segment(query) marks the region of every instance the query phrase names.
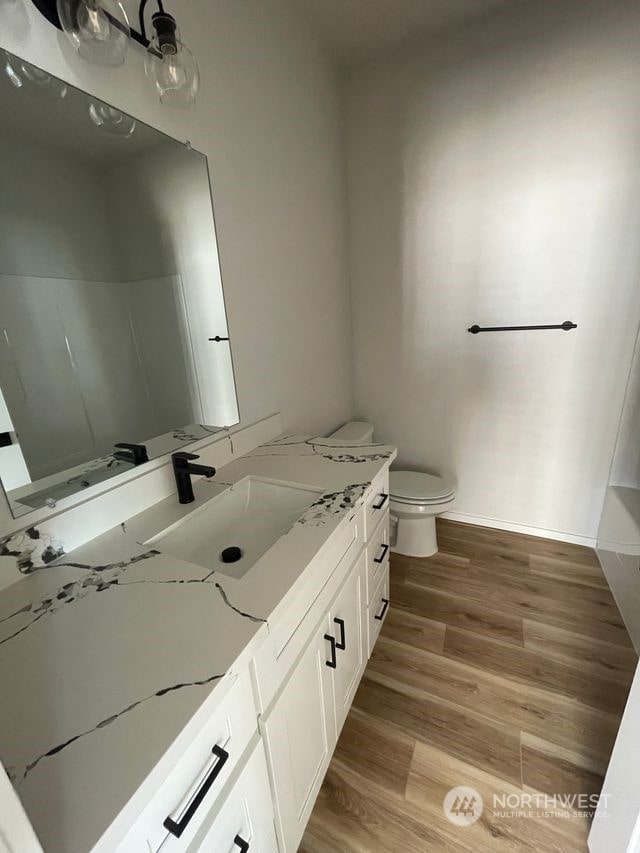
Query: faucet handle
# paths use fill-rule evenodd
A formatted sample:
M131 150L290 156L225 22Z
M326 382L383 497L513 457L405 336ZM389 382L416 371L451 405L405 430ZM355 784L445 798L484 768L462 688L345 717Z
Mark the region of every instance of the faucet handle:
M131 461L135 466L145 463L149 461L147 450L145 445L126 442L120 442L113 445L117 448L122 449L123 453L114 453L113 455L118 459L125 461Z
M172 459L190 461L195 460L200 458L199 455L191 453L184 451L179 451L172 454Z

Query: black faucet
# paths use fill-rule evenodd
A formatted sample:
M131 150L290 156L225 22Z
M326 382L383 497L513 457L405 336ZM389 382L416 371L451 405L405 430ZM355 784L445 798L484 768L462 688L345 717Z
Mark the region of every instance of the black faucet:
M117 448L121 448L121 451L117 451L112 454L114 458L120 461L128 462L136 466L145 463L149 461L146 447L144 445L123 442L113 445Z
M215 476L216 472L215 467L193 464L193 460L200 458L197 455L181 451L172 454L172 461L179 502L183 504L194 502L194 494L191 479L191 475L202 475L208 478Z

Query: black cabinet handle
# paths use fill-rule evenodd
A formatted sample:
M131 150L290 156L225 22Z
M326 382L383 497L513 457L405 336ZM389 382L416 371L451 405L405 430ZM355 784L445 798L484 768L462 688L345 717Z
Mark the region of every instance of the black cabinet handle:
M387 553L389 549L389 545L387 544L382 544L382 550L381 554L378 558L374 558L374 562L379 564L383 562Z
M340 618L335 617L333 621L339 626L340 630L340 634L341 638L340 641L336 641L336 648L340 650L345 650L346 648L345 621Z
M242 839L240 835L236 835L233 844L240 848L241 853L247 853L250 846L248 842Z
M209 341L216 342L228 341L230 337L225 337L217 335L216 336L208 339Z
M163 823L164 828L168 830L174 837L180 838L218 776L229 757L229 753L217 744L212 749L212 754L216 756L218 760L207 776L197 793L189 805L181 819L176 822L171 817L167 817Z
M336 642L334 637L328 634L324 634L324 639L330 642L331 646L331 659L328 661L326 661L326 665L331 668L336 668Z
M374 615L374 618L379 621L382 621L386 613L387 609L389 605L389 599L383 598L382 597L381 601L385 603L380 614L378 615Z
M389 497L389 495L384 493L380 495L381 501L377 504L373 504L372 507L374 510L378 510L382 509Z

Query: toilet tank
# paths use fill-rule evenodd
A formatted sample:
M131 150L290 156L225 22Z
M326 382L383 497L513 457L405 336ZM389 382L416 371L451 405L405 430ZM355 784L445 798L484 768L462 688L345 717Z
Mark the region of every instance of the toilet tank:
M363 444L371 443L373 440L373 435L374 429L372 425L366 422L357 421L353 421L345 424L336 431L328 436L329 438L343 440L349 442L355 442Z

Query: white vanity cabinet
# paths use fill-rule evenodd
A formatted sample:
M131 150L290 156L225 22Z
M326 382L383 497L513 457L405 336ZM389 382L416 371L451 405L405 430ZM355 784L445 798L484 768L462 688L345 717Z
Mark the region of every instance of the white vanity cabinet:
M366 556L363 552L337 596L329 611L330 635L334 638L335 648L335 667L332 671L333 678L336 726L338 737L346 718L365 667L368 656L368 643L366 627L366 610L364 604L364 595L366 564Z
M283 853L296 850L312 809L338 737L363 672L366 661L363 596L365 560L362 552L349 572L328 610L322 616L309 642L261 724L272 776L277 820Z
M325 614L316 627L311 640L290 674L273 707L261 723L270 768L275 804L276 818L283 851L296 851L337 740L332 670L327 664L332 662L330 642L325 638L329 636L329 619Z
M118 853L247 853L296 853L340 734L388 608L389 561L388 471L384 470L371 484L361 505L339 525L300 576L300 581L270 626L250 665L243 670L126 837Z
M307 644L296 660L292 662L290 672L262 717L260 725L264 739L274 798L274 805L281 853L296 853L335 746L386 613L381 600L388 597L388 510L381 497L388 493L388 475L386 471L375 480L365 499L365 505L353 521L355 525L363 522L371 542L363 542L360 536L349 537L352 544L336 569L328 572L330 579L289 643L305 631L304 624L315 613L314 627ZM256 674L260 682L261 663L257 661ZM375 627L368 627L371 618Z

